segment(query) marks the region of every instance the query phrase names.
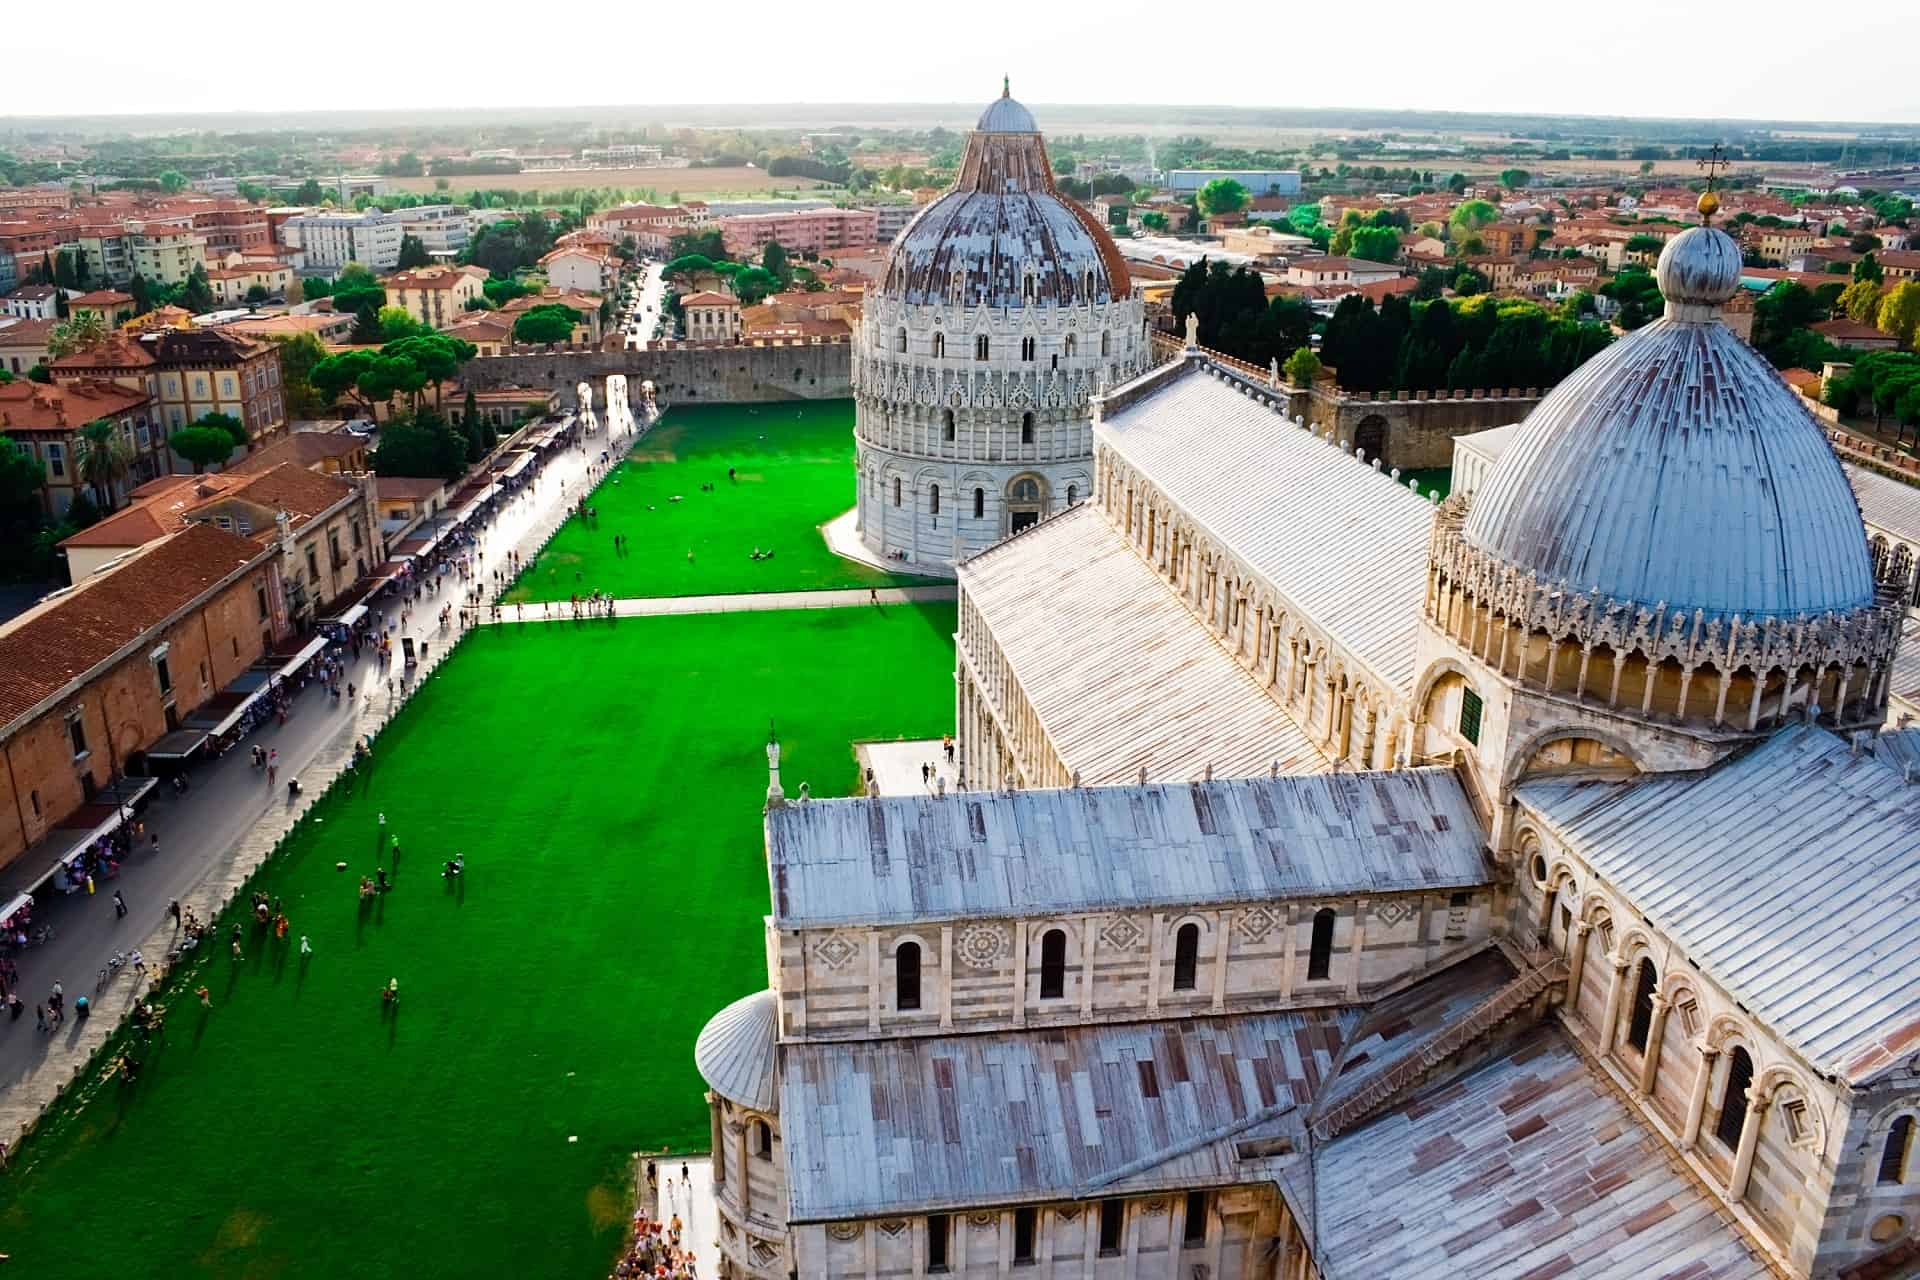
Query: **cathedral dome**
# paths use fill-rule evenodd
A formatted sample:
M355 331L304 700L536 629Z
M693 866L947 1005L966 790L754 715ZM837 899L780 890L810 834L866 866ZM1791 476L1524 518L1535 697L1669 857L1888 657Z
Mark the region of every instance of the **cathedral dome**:
M954 185L915 216L893 244L881 290L883 296L915 305L1011 307L1103 303L1126 298L1130 287L1126 265L1110 235L1086 210L1057 192L1044 144L1029 111L1005 93L985 109L968 141Z
M1720 322L1719 307L1739 286L1740 251L1727 234L1703 225L1674 238L1662 252L1657 271L1667 302L1666 317L1623 338L1582 366L1536 407L1466 515L1465 540L1481 552L1547 584L1649 608L1756 619L1859 610L1875 602L1872 566L1857 501L1819 425L1762 358Z

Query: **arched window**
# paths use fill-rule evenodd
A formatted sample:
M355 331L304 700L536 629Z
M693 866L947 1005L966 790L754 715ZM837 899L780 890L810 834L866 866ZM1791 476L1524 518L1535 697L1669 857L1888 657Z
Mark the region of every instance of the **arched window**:
M1066 501L1069 507L1073 506L1077 501L1077 485L1069 484L1067 488Z
M1034 414L1030 411L1023 413L1021 421L1021 443L1026 444L1034 443Z
M1075 357L1077 350L1077 336L1070 333L1064 337L1064 354L1069 358Z
M940 513L940 490L937 483L930 486L930 514L937 517Z
M984 517L984 508L985 496L984 489L976 487L973 492L973 518L980 519Z
M1022 339L1021 348L1021 357L1023 361L1031 362L1035 358L1036 346L1035 339L1029 336Z
M1023 294L1024 300L1030 303L1036 300L1037 288L1036 278L1033 271L1030 269L1025 272L1023 282Z
M1057 999L1063 997L1067 939L1064 930L1056 929L1047 930L1041 941L1040 994L1041 999Z
M1914 1128L1914 1122L1912 1116L1902 1115L1895 1120L1889 1130L1878 1170L1878 1183L1883 1184L1898 1184L1903 1183L1905 1166Z
M1325 980L1329 975L1335 923L1335 912L1330 908L1321 908L1313 918L1307 977L1311 980Z
M921 1004L921 949L918 943L908 941L900 944L895 953L896 971L896 1009L903 1011L919 1010Z
M764 1160L772 1160L772 1140L770 1124L763 1120L756 1120L753 1126L754 1149L757 1157Z
M932 353L935 358L940 358L944 357L944 350L945 344L944 337L944 333L936 331L933 340Z
M1738 1146L1747 1116L1748 1107L1747 1094L1753 1079L1753 1064L1750 1056L1745 1048L1736 1046L1732 1051L1715 1132L1716 1137L1730 1149Z
M902 504L902 482L900 478L896 476L893 480L893 505L899 508Z
M1038 502L1040 495L1038 483L1034 479L1024 477L1014 483L1012 490L1012 499L1017 502Z
M1110 333L1102 331L1101 340L1101 356L1106 357L1110 355Z
M1648 958L1643 958L1640 964L1628 1030L1628 1042L1634 1049L1644 1053L1647 1049L1652 1019L1654 995L1658 977L1654 963Z
M1196 987L1199 937L1199 928L1197 924L1189 923L1180 927L1176 934L1173 990L1192 990Z
M989 359L990 353L990 341L988 335L982 334L976 336L975 349L975 357L977 361L985 361Z
M956 416L952 409L943 410L943 417L944 439L952 442L956 437Z
M904 353L908 350L908 336L906 328L902 327L897 332L896 345L897 343L897 352Z

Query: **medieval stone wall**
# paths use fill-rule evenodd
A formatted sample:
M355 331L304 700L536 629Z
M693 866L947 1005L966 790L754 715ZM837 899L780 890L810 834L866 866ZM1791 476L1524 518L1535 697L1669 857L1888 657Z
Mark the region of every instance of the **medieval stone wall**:
M575 386L584 380L603 388L608 375L624 374L636 391L642 379L654 382L656 401L661 405L839 398L850 396L850 342L827 342L748 344L720 343L674 343L647 350L612 350L556 344L549 348L511 348L501 355L476 357L462 371L462 389L487 390L527 387L545 391L558 388L564 407L575 407Z

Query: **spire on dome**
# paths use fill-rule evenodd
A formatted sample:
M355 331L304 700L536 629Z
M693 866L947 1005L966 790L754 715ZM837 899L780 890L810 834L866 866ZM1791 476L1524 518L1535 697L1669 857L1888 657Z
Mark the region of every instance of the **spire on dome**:
M1010 98L1010 75L1003 74L1003 91L1002 98Z

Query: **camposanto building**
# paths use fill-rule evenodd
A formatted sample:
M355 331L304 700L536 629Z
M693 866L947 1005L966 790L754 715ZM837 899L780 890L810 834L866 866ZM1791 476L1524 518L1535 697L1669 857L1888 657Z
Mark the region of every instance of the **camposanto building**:
M962 562L958 684L966 788L951 794L788 802L774 780L766 820L769 987L717 1014L695 1048L711 1101L725 1268L730 1275L1159 1277L1372 1280L1379 1277L1884 1277L1920 1267L1920 734L1882 729L1912 564L1869 545L1851 489L1815 422L1718 314L1738 285L1738 246L1705 226L1674 238L1658 266L1668 314L1598 355L1536 408L1484 475L1438 507L1285 415L1264 384L1196 352L1095 399L1092 498Z
M1127 270L1108 232L1084 209L1057 193L1043 140L1029 111L1004 93L979 117L952 188L922 210L894 241L881 283L867 295L851 361L856 406L857 528L867 547L885 557L941 569L1086 498L1092 493L1090 415L1093 396L1133 377L1148 361L1143 305L1131 296Z

